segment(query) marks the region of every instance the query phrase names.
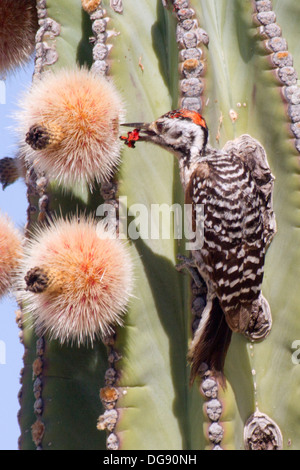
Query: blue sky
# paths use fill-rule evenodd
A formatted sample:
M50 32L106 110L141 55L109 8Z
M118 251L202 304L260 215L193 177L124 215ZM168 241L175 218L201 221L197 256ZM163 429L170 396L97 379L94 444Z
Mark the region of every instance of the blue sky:
M19 406L17 395L20 389L20 371L23 365L22 357L24 349L18 338L19 330L15 321L15 312L18 304L12 299L7 296L0 299L0 344L1 348L0 369L0 450L15 450L18 446L17 442L20 432L17 417ZM33 64L29 63L27 67L17 71L5 80L5 104L3 104L3 80L1 84L0 115L0 159L6 156L13 157L16 147L16 136L13 131L14 120L11 116L18 108L17 104L23 90L30 86L33 70ZM26 196L26 187L23 181L19 181L2 191L0 185L0 210L10 216L17 226L22 230L25 224L27 203Z

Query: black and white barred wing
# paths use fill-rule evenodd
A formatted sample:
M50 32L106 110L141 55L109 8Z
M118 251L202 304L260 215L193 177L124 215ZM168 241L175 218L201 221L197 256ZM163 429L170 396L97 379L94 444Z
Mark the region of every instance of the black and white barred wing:
M241 159L248 168L255 183L257 190L260 194L262 201L261 211L264 223L264 232L265 242L268 248L276 232L276 224L275 215L273 209L273 192L275 179L270 168L265 150L259 141L247 134L245 134L232 141L228 141L223 148L223 152L233 155Z
M220 152L208 156L203 159L193 174L187 190L187 196L186 203L191 203L193 208L193 229L197 227L197 205L202 204L204 212L203 218L204 238L203 248L192 253L199 270L209 288L209 295L216 296L225 315L228 326L234 331L244 332L248 325L253 305L260 295L263 276L265 251L264 222L262 206L264 202L250 171L241 158Z

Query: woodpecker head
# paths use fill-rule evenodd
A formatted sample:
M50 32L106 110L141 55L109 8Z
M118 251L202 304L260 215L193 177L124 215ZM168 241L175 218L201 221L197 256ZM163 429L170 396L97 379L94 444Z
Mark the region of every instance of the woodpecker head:
M134 127L133 131L129 132L127 137L123 136L119 137L130 147L134 147L136 141L144 141L154 143L176 154L179 158L184 157L189 162L192 158L204 154L208 138L208 129L204 118L199 113L185 109L179 109L165 114L152 123L132 123L122 124L123 126Z

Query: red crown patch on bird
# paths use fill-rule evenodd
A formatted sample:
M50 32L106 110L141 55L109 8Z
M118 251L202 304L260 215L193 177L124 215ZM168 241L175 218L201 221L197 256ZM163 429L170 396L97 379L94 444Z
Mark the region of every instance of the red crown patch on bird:
M172 111L166 114L165 117L174 118L190 119L193 122L197 125L199 125L207 129L207 127L206 122L202 115L201 116L198 112L186 109L181 109L173 111Z

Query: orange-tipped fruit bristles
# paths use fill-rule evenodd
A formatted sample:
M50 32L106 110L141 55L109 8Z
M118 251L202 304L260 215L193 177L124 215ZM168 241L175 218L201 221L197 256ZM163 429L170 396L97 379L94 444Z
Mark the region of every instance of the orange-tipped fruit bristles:
M126 245L100 223L96 224L93 218L75 217L67 220L60 218L43 227L39 227L28 241L18 277L17 289L19 301L24 302L25 315L32 317L36 330L41 334L49 334L50 338L58 339L62 343L91 343L98 337L104 337L112 332L114 326L122 323L122 319L132 292L132 262Z
M72 70L62 70L45 75L42 80L36 81L20 103L21 110L18 114L19 130L21 151L29 165L33 165L35 169L46 174L48 178L56 180L60 185L67 186L87 183L92 190L94 185L110 179L117 169L120 162L120 150L121 144L118 138L120 120L123 118L123 103L113 84L104 77L98 76L84 68L76 68Z
M15 227L10 219L6 215L0 214L0 296L7 294L11 287L22 255L22 240L21 235Z

